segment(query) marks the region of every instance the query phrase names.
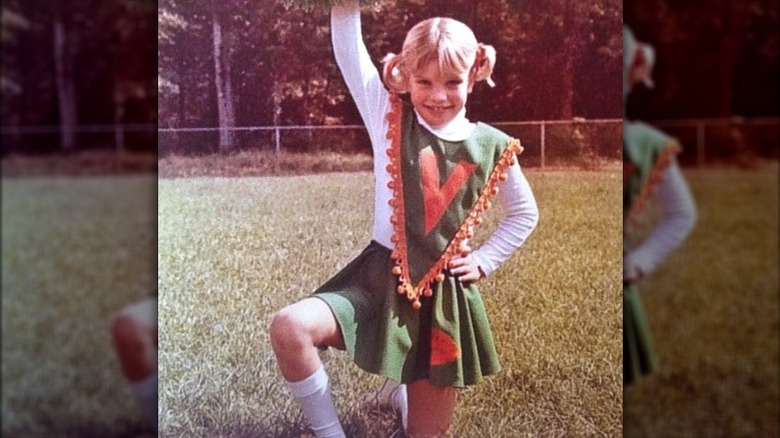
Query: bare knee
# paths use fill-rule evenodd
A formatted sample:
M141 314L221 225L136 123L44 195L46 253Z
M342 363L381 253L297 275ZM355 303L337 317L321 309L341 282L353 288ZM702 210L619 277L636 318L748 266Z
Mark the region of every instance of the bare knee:
M154 358L156 357L155 350L148 328L132 314L128 312L123 312L114 317L112 328L112 339L124 373L126 377L132 380L142 379L153 373L156 366Z
M272 347L276 352L293 350L312 345L312 341L306 325L304 319L288 306L283 309L273 317L270 327L270 339Z
M115 347L117 351L129 354L137 353L145 348L146 343L144 330L142 326L132 315L123 312L119 314L114 318L112 328L112 336Z

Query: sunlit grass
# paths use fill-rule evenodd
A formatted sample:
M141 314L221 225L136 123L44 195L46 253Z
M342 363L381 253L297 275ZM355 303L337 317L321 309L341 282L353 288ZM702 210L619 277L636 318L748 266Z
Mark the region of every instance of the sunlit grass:
M172 155L161 158L158 163L160 178L204 177L208 176L213 177L225 176L238 177L278 175L297 175L314 173L370 171L372 167L372 158L370 154L342 154L334 152L300 153L294 153L282 151L278 154L264 151L242 151L234 154L215 154L207 156L190 156Z
M174 179L159 182L160 388L160 419L165 436L303 436L307 429L285 389L268 342L267 326L273 311L306 296L359 253L371 238L372 177L368 172L290 177ZM527 172L540 206L541 221L526 245L481 286L492 324L504 371L482 384L460 392L453 436L618 436L621 432L622 414L620 277L621 269L621 174L616 172ZM342 352L330 351L321 354L329 371L338 408L349 437L389 436L401 426L391 413L365 410L359 397L378 386L382 380L358 370ZM483 239L496 225L497 207L478 236Z

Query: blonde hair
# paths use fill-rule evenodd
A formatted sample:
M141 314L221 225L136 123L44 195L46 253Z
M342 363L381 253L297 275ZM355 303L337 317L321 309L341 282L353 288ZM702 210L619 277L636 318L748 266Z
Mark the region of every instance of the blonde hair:
M400 54L389 53L383 60L383 78L386 85L392 92L403 93L408 91L408 82L410 75L420 71L431 62L436 62L441 72L453 72L460 73L470 70L476 82L485 80L491 87L495 85L490 77L495 66L496 52L492 46L479 43L470 28L462 22L449 18L435 17L420 22L408 32Z

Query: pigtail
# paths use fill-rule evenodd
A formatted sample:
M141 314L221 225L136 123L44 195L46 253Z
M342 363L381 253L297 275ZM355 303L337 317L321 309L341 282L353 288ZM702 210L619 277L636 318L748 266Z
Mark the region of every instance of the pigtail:
M644 74L642 78L642 82L649 88L654 88L654 83L652 79L652 73L655 63L655 51L653 47L645 43L640 43L638 52L642 53L643 62L644 68Z
M491 77L496 61L496 51L493 46L479 43L477 49L476 58L474 66L474 77L477 82L484 80L491 87L496 86Z
M388 53L382 61L383 65L383 72L382 76L385 84L391 92L400 93L406 92L406 78L404 74L400 69L400 65L403 60L402 55L398 54Z

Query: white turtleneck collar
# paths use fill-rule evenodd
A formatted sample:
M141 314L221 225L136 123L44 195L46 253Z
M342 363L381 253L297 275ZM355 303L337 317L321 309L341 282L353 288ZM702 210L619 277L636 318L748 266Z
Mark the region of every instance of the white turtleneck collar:
M431 127L415 110L415 114L419 123L436 136L446 141L455 142L466 140L473 132L476 127L476 124L470 122L466 117L466 111L465 106L452 120L442 127L436 128Z

